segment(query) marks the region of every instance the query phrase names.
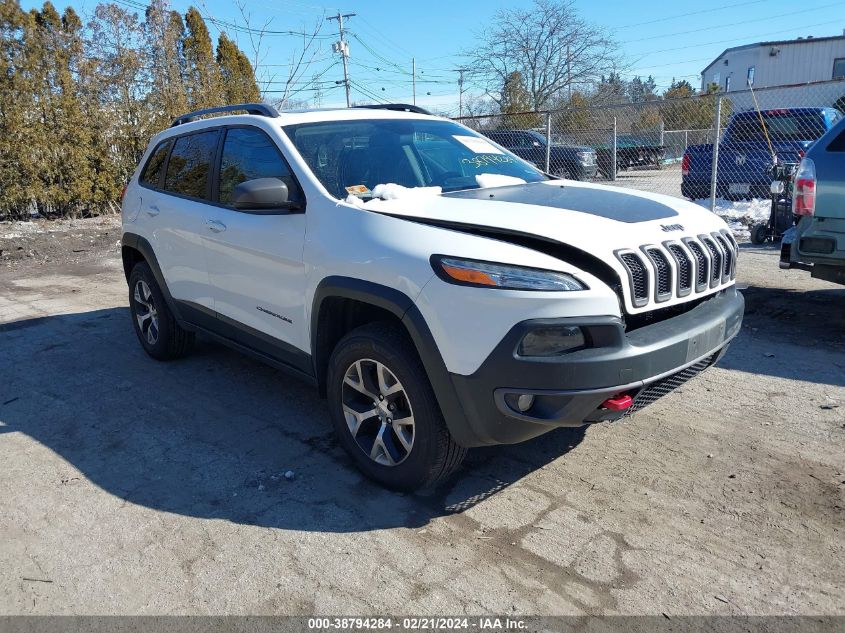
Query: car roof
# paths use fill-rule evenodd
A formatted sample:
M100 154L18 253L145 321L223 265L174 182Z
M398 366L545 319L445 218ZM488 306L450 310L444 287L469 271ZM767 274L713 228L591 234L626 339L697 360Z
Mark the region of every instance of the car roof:
M158 143L167 138L184 134L227 125L254 125L263 123L266 125L283 127L296 124L320 122L366 120L450 120L433 115L376 108L325 108L318 109L287 111L279 112L277 117L248 114L242 114L215 116L179 124L168 128L158 133L151 142Z

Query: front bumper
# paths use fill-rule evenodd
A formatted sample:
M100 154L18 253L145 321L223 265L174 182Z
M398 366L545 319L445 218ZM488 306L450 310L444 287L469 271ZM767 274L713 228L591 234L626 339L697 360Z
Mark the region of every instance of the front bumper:
M516 443L532 438L557 427L574 426L621 417L625 412L613 412L599 407L609 398L624 393L634 397L634 411L670 391L718 360L740 330L745 300L732 286L685 313L626 333L619 317L596 317L530 320L515 325L474 374L466 376L452 373L450 377L464 410L467 428L451 429L458 441L467 446ZM550 325L579 326L589 333L593 347L552 358L528 358L517 356L516 350L525 333L536 327ZM520 394L534 394L534 404L527 412L520 412L513 404Z

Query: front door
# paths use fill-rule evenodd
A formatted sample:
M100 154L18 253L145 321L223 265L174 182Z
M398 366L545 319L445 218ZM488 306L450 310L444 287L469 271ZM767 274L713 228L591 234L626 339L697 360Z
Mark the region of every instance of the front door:
M301 191L278 147L267 134L255 127L242 126L226 129L221 152L217 188L213 197L220 205L207 207L205 232L206 255L215 309L224 326L228 324L239 342L289 361L288 354L296 356L308 348L305 323L303 250L306 226L305 213L282 210L270 214L236 210L232 204L233 189L241 182L259 178L279 178L288 185L289 199L303 201Z

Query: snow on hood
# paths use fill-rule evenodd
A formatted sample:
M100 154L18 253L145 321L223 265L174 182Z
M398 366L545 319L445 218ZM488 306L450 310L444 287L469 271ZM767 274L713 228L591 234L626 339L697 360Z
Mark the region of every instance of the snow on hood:
M480 188L488 188L522 184L526 184L526 180L515 177L498 174L477 174L475 177L476 182Z

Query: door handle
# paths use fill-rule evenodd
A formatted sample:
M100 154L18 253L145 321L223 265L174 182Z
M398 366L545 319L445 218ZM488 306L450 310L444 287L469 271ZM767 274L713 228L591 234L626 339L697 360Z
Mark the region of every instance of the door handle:
M157 205L151 205L147 207L146 212L150 217L154 217L158 215L160 212L160 210Z
M226 225L221 222L214 220L209 219L205 222L208 229L216 233L222 232L226 230Z

